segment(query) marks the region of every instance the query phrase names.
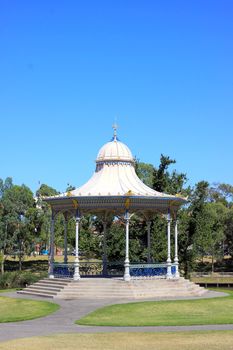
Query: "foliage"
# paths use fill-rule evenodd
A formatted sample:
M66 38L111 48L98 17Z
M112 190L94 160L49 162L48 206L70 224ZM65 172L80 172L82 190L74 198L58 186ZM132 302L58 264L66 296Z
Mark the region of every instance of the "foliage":
M6 289L7 288L23 288L26 286L34 283L41 279L42 275L34 274L30 272L25 272L15 271L13 272L6 272L2 275L0 275L0 288Z
M174 169L171 174L169 173L168 169L171 164L175 164L177 162L168 156L164 156L162 153L160 159L160 164L158 168L159 169L154 168L153 181L153 187L156 191L160 192L164 192L170 194L175 194L179 193L180 194L184 193L185 194L188 190L184 191L184 186L187 180L186 174L182 173L178 173Z
M135 160L135 169L138 175L145 184L160 192L188 196L188 204L178 211L179 231L179 260L182 273L187 277L192 270L201 262L204 264L205 255L212 256L212 271L227 253L233 257L233 185L222 183L210 185L205 181L201 181L192 188L186 185L187 181L186 174L171 170L170 167L176 164L175 160L162 154L158 167ZM43 183L37 191L35 200L29 188L24 185L20 186L14 185L11 177L4 180L0 179L0 259L1 269L3 274L6 260L9 255L16 255L19 259L20 270L26 255L34 252L36 244L41 250L49 248L49 240L51 209L43 200L43 196L52 196L60 193L55 189ZM81 253L87 258L101 258L103 254L103 218L90 215L85 215L81 221L81 225L79 245ZM148 254L147 243L147 231L145 218L139 215L134 215L130 221L130 262L146 262ZM110 215L107 219L107 253L109 261L125 261L125 227L122 221ZM165 217L159 214L152 216L151 233L151 257L154 262L167 261L167 234L166 229L167 225ZM55 246L60 249L64 248L64 215L58 214L55 221ZM70 218L68 222L67 240L71 252L75 247L75 220ZM171 257L174 258L174 222L171 222ZM73 186L68 184L67 190L74 190Z
M153 176L154 168L152 164L149 164L141 162L140 163L138 159L135 159L135 169L136 173L141 180L148 186L152 188L153 186Z

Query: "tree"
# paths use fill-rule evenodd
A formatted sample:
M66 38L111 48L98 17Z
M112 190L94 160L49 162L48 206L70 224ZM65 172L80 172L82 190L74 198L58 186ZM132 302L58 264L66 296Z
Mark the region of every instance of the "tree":
M154 168L152 164L145 163L141 162L138 161L140 160L135 159L135 169L136 173L141 180L148 186L152 188L153 186L153 176Z
M26 228L28 221L27 217L29 209L34 206L34 202L33 195L30 189L24 185L20 186L12 185L12 182L8 182L10 186L5 187L2 195L1 201L2 215L1 234L1 238L2 264L2 273L4 270L4 257L8 254L14 250L18 252L19 262L19 268L21 269L22 258L26 250L27 244L30 239L28 228Z
M164 156L162 153L160 159L160 164L158 168L154 168L153 179L153 189L159 192L164 192L170 194L177 194L177 193L185 195L189 194L190 190L189 188L185 189L184 190L184 186L187 181L187 179L186 174L182 173L177 173L175 169L172 173L169 173L168 169L171 164L175 164L177 162L168 156Z
M225 234L227 246L227 254L231 255L232 259L233 257L233 207L230 207L226 215L225 228Z
M42 184L38 190L36 192L36 196L39 197L46 197L58 195L60 193L57 190L45 184Z
M195 246L197 250L197 254L201 254L202 258L207 255L211 256L211 260L212 272L214 272L214 258L222 256L222 244L224 236L224 226L226 217L227 209L223 204L219 202L220 203L206 203L200 213L196 218Z

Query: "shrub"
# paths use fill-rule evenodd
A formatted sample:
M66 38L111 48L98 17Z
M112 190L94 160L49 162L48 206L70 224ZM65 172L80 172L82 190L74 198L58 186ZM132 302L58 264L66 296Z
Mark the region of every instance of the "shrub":
M25 272L16 271L12 272L6 272L2 275L0 275L0 288L4 289L9 288L22 288L26 287L26 286L36 282L46 276L43 274L36 274L29 272Z

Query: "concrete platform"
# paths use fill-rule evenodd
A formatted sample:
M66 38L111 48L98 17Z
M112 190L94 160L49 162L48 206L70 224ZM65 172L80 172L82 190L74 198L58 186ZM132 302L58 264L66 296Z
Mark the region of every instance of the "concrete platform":
M17 292L20 294L37 296L58 299L67 299L71 300L76 299L133 299L138 300L148 298L188 297L197 296L201 296L205 294L207 290L183 278L167 280L168 279L139 279L126 282L122 279L118 278L85 278L75 281L68 279L50 279L46 278L34 284L29 286L23 290Z

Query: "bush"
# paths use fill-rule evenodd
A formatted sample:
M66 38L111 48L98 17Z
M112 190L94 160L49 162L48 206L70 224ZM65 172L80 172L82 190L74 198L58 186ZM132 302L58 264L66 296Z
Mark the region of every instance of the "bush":
M0 275L0 288L4 289L9 288L23 288L27 286L36 282L46 276L43 274L34 274L30 272L25 272L15 271L13 272L6 272L2 275Z

